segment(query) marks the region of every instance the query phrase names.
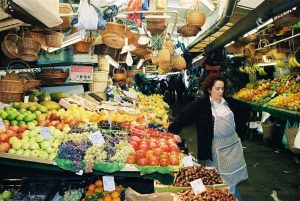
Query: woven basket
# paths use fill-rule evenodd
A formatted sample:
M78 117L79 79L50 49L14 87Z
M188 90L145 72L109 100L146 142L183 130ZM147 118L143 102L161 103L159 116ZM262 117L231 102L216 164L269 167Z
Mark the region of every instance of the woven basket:
M269 41L267 39L263 39L261 40L260 40L258 44L258 48L257 51L263 54L264 54L270 51L271 49L269 47L265 47L263 46L269 45Z
M60 3L59 6L59 13L62 14L69 14L73 12L71 6L68 4ZM58 26L62 29L65 29L71 27L71 25L72 17L70 16L64 16L60 18L63 20L63 23Z
M24 89L23 91L23 81L19 80L0 80L0 91L13 92L19 93L23 93Z
M201 29L200 27L195 25L191 25L187 24L188 25L185 25L179 28L177 31L181 36L185 37L196 36L197 34Z
M48 69L44 70L44 68L41 73L37 73L36 76L39 80L40 79L42 84L64 84L66 79L67 79L68 75L68 74L59 69Z
M124 80L125 80L127 76L126 71L123 67L121 68L120 69L118 73L116 71L117 68L114 68L113 71L113 79L117 81Z
M23 100L23 98L24 94L19 92L5 91L0 91L0 101L5 103L18 102L22 102Z
M98 92L104 92L107 86L107 82L94 82L90 84L89 85L89 91Z
M205 14L199 11L194 10L190 10L190 12L189 10L187 14L187 18L186 20L188 25L194 25L200 27L202 27L204 24L206 20Z
M147 30L151 32L151 34L159 34L163 33L166 28L166 24L165 21L161 22L157 22L149 21L147 23Z
M127 77L130 78L134 77L136 74L140 73L140 70L127 70L126 73L127 73Z
M40 43L40 45L41 45L45 46L46 44L45 37L44 33L40 32L25 32L24 35L26 37L31 38Z
M105 55L98 55L98 70L101 71L108 71L109 69L109 64L105 57Z
M112 48L117 49L122 49L125 44L125 39L119 35L114 33L110 33L108 34L104 34L106 35L102 36L102 40L105 45Z
M38 42L32 38L26 37L24 37L19 40L18 39L17 45L18 51L19 49L19 54L20 54L19 58L25 61L32 62L32 61L36 61L38 58L38 54L40 50L41 46L39 42Z
M19 39L19 36L15 34L6 34L1 44L1 49L6 56L12 59L15 59L19 57L19 51L16 44Z
M73 45L73 51L79 53L89 53L92 45L92 42L89 42L81 41Z
M291 152L299 154L300 153L300 149L295 148L294 146L294 142L297 135L298 129L299 128L286 128L285 131L285 133L288 144L289 149Z
M149 54L151 54L152 51L150 49L146 48L138 48L131 52L132 55L141 56Z
M61 44L62 46L64 36L63 33L54 31L49 31L51 32L48 32L45 36L46 45L50 47L57 47L57 48L61 47Z
M108 74L110 74L106 71L94 71L93 74L93 81L96 82L107 82L108 78Z

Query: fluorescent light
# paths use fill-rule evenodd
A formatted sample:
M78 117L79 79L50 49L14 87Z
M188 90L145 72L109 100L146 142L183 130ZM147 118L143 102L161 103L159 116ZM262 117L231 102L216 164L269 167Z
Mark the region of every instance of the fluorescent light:
M266 22L261 25L258 26L244 35L245 37L249 35L253 34L257 32L262 28L268 25L274 21L272 18L270 19Z
M62 43L61 47L57 48L48 48L47 51L49 52L53 52L62 48L65 47L72 45L83 40L85 36L86 33L85 30L81 30L79 31L78 31L68 36L64 37L63 43Z
M198 61L199 60L200 60L204 57L203 54L201 54L199 55L192 60L192 64Z
M276 64L276 62L272 62L268 63L258 63L257 66L275 66Z

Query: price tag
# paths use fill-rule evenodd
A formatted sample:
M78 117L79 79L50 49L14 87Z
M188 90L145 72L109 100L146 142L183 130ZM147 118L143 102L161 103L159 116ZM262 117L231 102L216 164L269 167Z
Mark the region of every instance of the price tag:
M92 143L99 147L101 147L105 142L105 141L100 131L97 131L89 135L89 139L93 142Z
M197 179L191 182L190 183L190 184L195 195L196 195L205 191L206 191L206 189L203 183L202 179Z
M289 84L289 80L288 80L285 85L286 86L290 85Z
M0 129L1 129L5 131L6 131L6 128L4 123L2 119L0 119Z
M272 99L277 93L276 91L274 92L273 93L271 96Z
M83 170L79 170L79 171L74 174L76 174L81 176L82 174L83 176Z
M29 101L29 96L24 96L24 103L28 103Z
M103 176L103 186L105 191L114 191L115 189L115 185L114 176Z
M189 155L187 156L186 156L181 159L183 164L184 164L184 168L185 167L193 166L193 162L192 157L193 156Z
M51 140L52 138L52 136L50 128L42 126L40 126L40 132L44 139L47 140Z
M258 124L255 122L250 122L249 124L249 128L252 129L258 128Z
M59 195L59 193L58 191L52 199L52 201L60 201L62 198L63 197Z

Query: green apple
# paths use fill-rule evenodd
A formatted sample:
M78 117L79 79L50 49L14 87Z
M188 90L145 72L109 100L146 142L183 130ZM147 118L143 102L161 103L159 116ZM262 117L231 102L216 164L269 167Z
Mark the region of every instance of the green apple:
M55 139L52 144L52 148L58 148L58 146L62 143L57 139Z
M25 151L26 150L30 149L30 142L28 141L23 141L22 143L22 147Z
M42 114L42 112L38 110L33 113L37 116L41 114Z
M13 154L17 153L15 152L17 151L13 148L10 148L8 151L8 153Z
M22 144L21 140L17 140L13 142L12 147L17 150L21 149L22 145Z
M31 150L27 149L28 150L24 150L23 155L24 156L30 156Z
M9 143L12 144L17 141L20 140L15 136L14 136L9 139Z
M50 142L46 141L42 141L44 142L41 142L41 148L45 150L48 148L51 148L51 146Z
M39 158L46 160L48 158L49 154L45 151L40 151L39 156Z
M34 157L38 157L40 152L38 149L36 150L31 150L30 155L30 156Z
M22 139L24 136L28 136L29 137L30 130L29 132L29 130L25 130L22 134Z
M9 191L6 190L2 192L2 198L5 200L7 200L11 198L12 197L12 193Z
M37 127L36 126L33 122L28 122L27 125L28 129L32 131L33 130Z
M28 141L28 143L30 139L28 135L24 135L24 137L22 134L22 141L25 141L23 142Z
M34 142L30 143L30 149L34 150L38 150L40 148L38 143L37 142Z
M48 157L49 160L53 160L57 155L57 153L50 153Z
M44 137L42 135L38 134L36 137L36 142L38 142L39 143L44 141Z
M36 137L35 136L29 139L29 143L36 143Z
M49 147L45 149L47 153L52 154L50 153L54 153L56 149L51 147Z
M29 133L29 137L31 138L37 135L37 132L35 130L31 130Z
M19 155L23 155L24 151L24 149L20 149L16 151L16 154Z
M68 134L69 133L71 129L69 125L65 124L63 127L63 132L64 134Z

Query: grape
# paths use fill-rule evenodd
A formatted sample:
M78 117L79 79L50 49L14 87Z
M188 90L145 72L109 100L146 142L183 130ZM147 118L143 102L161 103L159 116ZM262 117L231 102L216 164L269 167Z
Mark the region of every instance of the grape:
M79 189L75 189L66 191L65 192L63 196L63 201L80 201L81 198L84 192L84 189L80 188Z

